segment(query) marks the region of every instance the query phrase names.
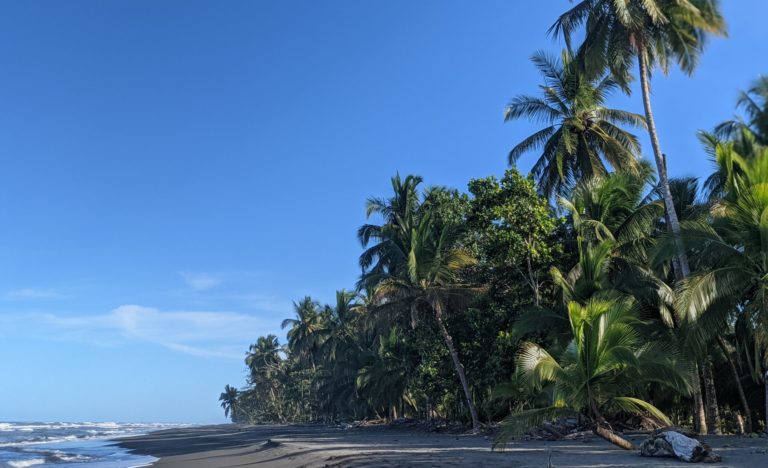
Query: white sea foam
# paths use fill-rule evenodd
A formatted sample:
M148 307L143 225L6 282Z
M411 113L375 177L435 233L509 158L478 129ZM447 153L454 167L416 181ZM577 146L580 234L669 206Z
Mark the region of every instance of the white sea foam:
M136 436L157 430L191 426L186 424L93 422L0 422L0 468L5 467L17 468L44 464L54 466L62 464L66 466L70 465L118 468L148 466L155 458L133 455L111 442L112 438Z
M8 466L15 468L22 468L30 466L46 464L46 460L42 458L37 458L35 459L21 460L17 460L8 462Z

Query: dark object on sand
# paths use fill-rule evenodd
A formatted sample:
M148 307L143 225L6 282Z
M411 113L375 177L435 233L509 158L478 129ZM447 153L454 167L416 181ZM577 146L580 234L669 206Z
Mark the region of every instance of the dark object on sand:
M640 456L657 457L675 457L683 461L696 463L698 462L709 463L721 461L721 457L713 452L711 448L694 437L693 434L667 429L661 429L653 432L650 437L640 445Z

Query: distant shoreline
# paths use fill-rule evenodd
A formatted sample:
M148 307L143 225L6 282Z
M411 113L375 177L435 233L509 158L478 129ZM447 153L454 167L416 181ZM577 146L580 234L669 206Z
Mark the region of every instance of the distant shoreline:
M134 453L153 456L160 459L151 466L159 468L204 468L234 466L258 466L282 468L340 466L370 467L375 466L441 466L524 467L559 466L632 466L681 467L681 463L673 459L643 458L633 452L623 451L598 438L554 442L536 441L516 441L504 452L490 451L491 442L487 437L436 433L387 426L356 428L347 430L316 425L248 426L225 424L156 431L144 436L116 439L120 446ZM768 461L768 440L726 436L704 438L724 457L719 467L761 466ZM635 436L635 442L642 440L644 436Z

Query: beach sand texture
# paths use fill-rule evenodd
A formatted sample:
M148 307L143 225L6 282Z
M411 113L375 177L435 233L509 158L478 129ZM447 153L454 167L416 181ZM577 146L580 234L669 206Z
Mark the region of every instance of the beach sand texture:
M391 427L368 427L345 430L320 426L256 426L216 425L154 432L149 435L120 440L120 445L135 452L161 458L154 466L163 468L320 467L543 467L628 467L645 466L681 468L687 464L671 459L647 458L617 448L598 438L558 442L524 441L513 443L505 452L491 452L489 440L482 436L440 434ZM723 463L703 465L709 467L768 467L768 440L726 436L705 438L723 458ZM636 444L643 440L643 436L630 437Z

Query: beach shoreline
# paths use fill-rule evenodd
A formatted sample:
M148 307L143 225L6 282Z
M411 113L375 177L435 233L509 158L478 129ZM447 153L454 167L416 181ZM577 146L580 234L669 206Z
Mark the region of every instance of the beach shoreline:
M556 467L625 466L681 467L683 463L673 459L640 457L636 452L623 451L598 438L550 442L546 441L516 441L503 452L491 451L491 440L485 436L427 432L408 428L380 426L345 429L316 425L293 425L247 426L226 424L163 430L145 435L115 440L119 445L133 453L152 456L160 459L151 466L159 468L192 468L261 466L282 468L307 467L390 467L429 466L538 467L550 465ZM731 436L710 436L704 438L723 458L722 463L708 464L708 467L768 466L768 439ZM644 439L644 435L628 436L636 443Z

